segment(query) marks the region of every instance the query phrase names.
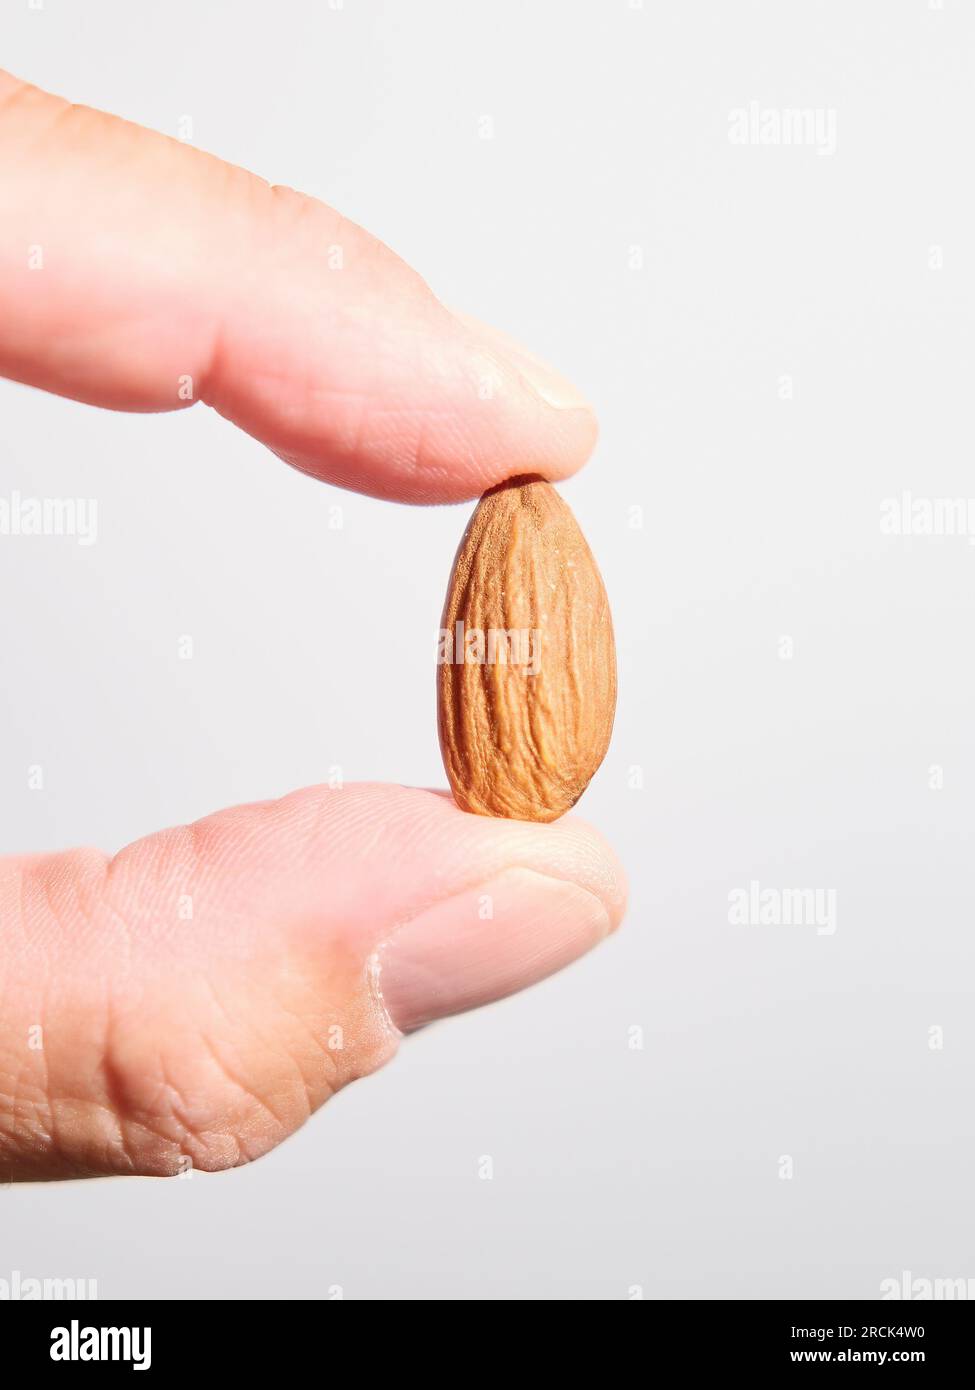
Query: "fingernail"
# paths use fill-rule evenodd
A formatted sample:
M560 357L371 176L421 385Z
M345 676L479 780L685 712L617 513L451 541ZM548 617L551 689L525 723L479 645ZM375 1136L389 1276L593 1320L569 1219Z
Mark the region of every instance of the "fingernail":
M532 389L548 404L559 409L584 409L592 412L592 405L579 389L559 372L523 347L520 343L492 325L465 313L452 309L451 313L490 347L503 354L513 363Z
M570 381L548 364L522 349L518 349L517 353L511 353L520 371L535 391L547 404L560 409L592 409L588 400Z
M375 986L391 1021L400 1032L410 1032L434 1020L495 1001L541 980L583 954L606 936L612 927L606 907L598 897L575 884L557 880L531 870L512 869L485 884L439 903L396 930L373 958Z

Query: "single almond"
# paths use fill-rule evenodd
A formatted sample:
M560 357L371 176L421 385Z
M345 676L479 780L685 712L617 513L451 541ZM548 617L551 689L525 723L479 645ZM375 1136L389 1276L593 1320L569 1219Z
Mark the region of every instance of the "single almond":
M549 483L537 477L517 477L485 493L472 516L454 562L442 619L438 660L438 719L442 756L455 800L462 809L479 814L542 822L557 819L576 803L604 758L610 740L616 704L616 666L614 636L606 592L593 556L569 507Z

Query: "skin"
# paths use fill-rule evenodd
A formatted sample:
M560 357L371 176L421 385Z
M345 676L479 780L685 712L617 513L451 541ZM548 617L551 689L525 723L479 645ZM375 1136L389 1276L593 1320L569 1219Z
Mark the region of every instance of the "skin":
M300 790L278 801L234 808L139 841L112 857L92 849L0 859L0 1181L224 1169L263 1155L295 1130L336 1090L390 1060L405 1031L524 988L583 953L617 926L626 902L622 870L600 836L573 817L545 826L466 815L442 792L380 785ZM568 383L502 335L443 306L422 279L376 239L321 203L114 117L71 104L0 73L0 376L98 406L150 413L204 403L312 477L393 501L429 504L470 499L516 470L559 480L583 465L597 437L593 413ZM43 270L30 269L31 247L42 248Z

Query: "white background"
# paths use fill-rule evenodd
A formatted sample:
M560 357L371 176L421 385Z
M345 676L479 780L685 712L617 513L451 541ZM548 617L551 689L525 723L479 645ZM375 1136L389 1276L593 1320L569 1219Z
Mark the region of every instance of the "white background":
M176 135L188 114L195 144L333 203L411 260L446 302L494 321L577 380L599 410L603 435L591 467L564 488L603 568L619 633L621 697L614 747L580 809L615 842L631 876L632 906L622 933L591 957L527 994L411 1039L389 1069L343 1093L282 1148L245 1171L173 1181L129 1179L0 1189L0 1275L97 1278L100 1297L325 1297L338 1284L348 1298L574 1298L878 1297L883 1278L974 1276L972 1066L975 547L967 538L883 535L884 498L973 496L973 7L956 0L658 3L653 0L429 0L132 5L120 0L6 0L0 20L3 65L44 87ZM291 471L207 410L129 419L0 382L2 492L99 499L99 542L88 549L59 538L0 538L2 697L0 828L9 851L94 843L111 850L152 829L328 777L443 784L435 727L433 645L449 565L469 508L412 509L344 495ZM728 893L755 878L764 886L836 890L837 929L729 925ZM836 111L836 150L731 143L728 113L749 103ZM44 765L44 792L28 790L26 768ZM180 635L194 636L195 659L178 660ZM480 1156L493 1157L494 1181L478 1179Z

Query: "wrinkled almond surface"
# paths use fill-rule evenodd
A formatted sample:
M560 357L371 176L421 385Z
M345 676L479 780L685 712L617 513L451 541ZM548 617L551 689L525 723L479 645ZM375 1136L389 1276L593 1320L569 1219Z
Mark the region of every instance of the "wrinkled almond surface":
M464 534L452 571L442 621L438 673L438 716L442 754L453 794L462 809L480 814L546 822L561 816L579 799L607 752L617 702L615 644L607 596L595 561L570 509L550 484L538 478L515 478L483 495Z

